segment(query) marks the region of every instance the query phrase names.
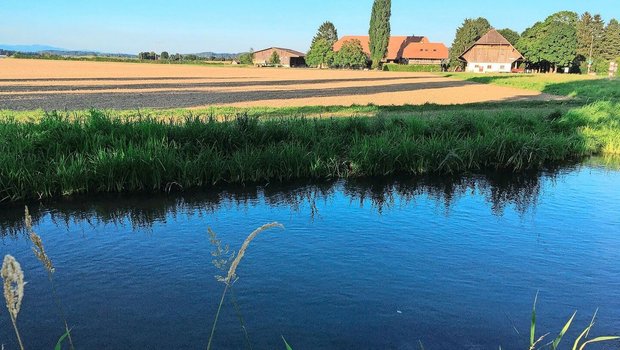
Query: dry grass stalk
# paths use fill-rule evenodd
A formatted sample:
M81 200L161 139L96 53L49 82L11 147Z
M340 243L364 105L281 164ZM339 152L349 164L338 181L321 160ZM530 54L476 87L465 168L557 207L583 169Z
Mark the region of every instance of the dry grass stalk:
M225 283L225 287L217 310L209 339L207 347L207 350L210 350L221 310L228 290L236 278L236 270L251 242L262 232L269 229L277 227L284 229L284 226L276 222L264 225L252 232L245 240L235 258L231 264L226 277L222 279L217 279ZM221 250L221 241L217 239L216 235L213 231L209 230L210 239L212 244L216 245L216 251L212 254L215 256L223 255L224 252L228 253L228 246Z
M33 251L38 260L42 263L45 268L50 274L54 273L54 268L51 260L47 254L41 239L39 235L35 233L32 227L32 219L27 206L25 208L25 225L27 230L29 234L30 239L34 245L32 248Z
M20 348L23 350L24 348L16 323L21 306L24 294L24 288L25 284L24 279L24 275L20 265L14 257L10 255L5 255L0 273L0 274L4 282L4 295L7 306Z
M236 270L252 240L256 238L260 233L266 230L277 227L284 228L284 226L276 222L264 225L253 232L246 238L231 265L224 283L229 284L234 280L236 276Z
M36 257L41 262L48 273L48 277L50 281L52 290L52 294L65 324L65 329L67 333L71 349L74 349L74 346L62 304L57 294L53 276L55 269L49 257L46 252L40 236L34 232L32 225L32 218L26 205L25 210L25 217L24 221L29 237L33 244L32 250Z

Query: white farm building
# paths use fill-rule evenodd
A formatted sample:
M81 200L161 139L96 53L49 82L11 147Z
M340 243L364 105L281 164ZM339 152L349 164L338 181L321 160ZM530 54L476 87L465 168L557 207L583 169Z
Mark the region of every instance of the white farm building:
M492 28L488 33L483 36L474 44L463 53L459 58L467 63L466 71L476 73L510 73L515 68L517 68L518 62L523 61L523 56L515 49L513 45L498 32Z

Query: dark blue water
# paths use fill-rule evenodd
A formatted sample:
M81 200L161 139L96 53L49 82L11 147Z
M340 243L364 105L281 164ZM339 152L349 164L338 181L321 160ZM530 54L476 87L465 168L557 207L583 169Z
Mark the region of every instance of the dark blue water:
M592 335L620 334L620 172L595 166L579 166L515 176L490 175L448 179L386 180L220 189L209 193L122 197L81 198L31 206L36 227L57 270L55 278L78 349L205 349L223 286L213 277L221 273L212 265L207 228L211 228L236 250L251 231L262 224L278 220L287 229L265 232L252 243L238 270L239 278L224 306L216 334L214 349L248 349L241 324L245 324L252 349L284 349L282 335L297 349L419 349L422 343L425 349L515 349L527 349L531 305L538 289L538 334L557 333L575 309L579 311L570 338L586 326L596 309L601 308ZM50 293L46 274L34 256L20 226L22 208L0 208L1 254L12 254L22 263L28 283L18 323L28 349L51 349L64 329ZM5 307L0 312L0 342L12 350L16 344ZM600 348L619 348L615 343Z

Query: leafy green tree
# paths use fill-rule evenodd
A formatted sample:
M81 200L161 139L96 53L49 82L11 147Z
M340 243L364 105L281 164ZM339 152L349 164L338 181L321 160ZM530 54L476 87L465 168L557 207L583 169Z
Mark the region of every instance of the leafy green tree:
M317 67L322 68L326 67L331 66L335 55L333 49L333 45L324 38L321 38L315 41L314 41L311 47L306 56L306 63L311 67Z
M362 45L360 41L355 39L345 41L340 50L336 53L333 64L335 66L345 68L365 68L368 62L368 58L363 49Z
M280 56L277 51L274 50L271 55L269 61L270 64L277 65L281 64L281 61Z
M170 56L169 57L169 53L165 51L163 51L160 56L160 58L164 60L168 60Z
M476 19L466 19L461 26L457 29L455 38L452 44L449 61L451 67L455 68L459 67L463 68L465 64L458 59L462 54L491 29L491 24L484 18L480 17Z
M382 61L387 55L391 29L390 23L391 11L391 0L375 0L373 5L369 31L370 44L370 51L373 69L379 69Z
M333 23L328 21L323 23L318 30L312 41L311 47L306 56L306 62L309 66L323 68L331 65L334 57L333 46L338 40L338 33Z
M536 22L532 27L528 28L522 33L520 38L517 43L516 47L530 64L538 65L539 63L543 61L542 54L542 47L544 44L543 40L540 40L540 36L542 35L544 30L544 26L543 22Z
M507 28L503 29L497 31L510 42L514 47L520 38L520 34L517 32L511 29Z
M568 11L561 11L550 16L543 22L538 22L532 27L526 30L519 41L517 47L526 58L529 63L544 71L551 70L556 73L559 67L571 67L575 61L577 52L577 36L576 27L579 17L576 13Z
M611 19L605 29L604 38L604 43L602 53L603 58L608 61L615 59L620 58L620 23L615 19Z
M251 47L250 50L246 53L241 54L238 59L240 64L248 65L252 65L254 60L254 51Z
M317 33L314 37L312 41L312 46L318 41L322 39L326 41L333 46L338 40L338 34L337 30L335 26L332 22L326 21L319 28Z

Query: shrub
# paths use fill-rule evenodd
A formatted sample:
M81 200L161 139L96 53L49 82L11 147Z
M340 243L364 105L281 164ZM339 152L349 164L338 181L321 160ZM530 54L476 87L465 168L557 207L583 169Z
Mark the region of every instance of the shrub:
M277 51L273 51L271 56L269 60L269 63L274 65L278 65L281 64L281 60L279 55Z
M336 54L334 59L333 66L337 67L346 68L363 68L367 67L368 63L368 58L364 52L361 42L358 39L348 40L349 41L344 42L340 50Z
M439 65L415 65L393 64L386 64L382 67L384 71L407 72L441 72L443 68Z

